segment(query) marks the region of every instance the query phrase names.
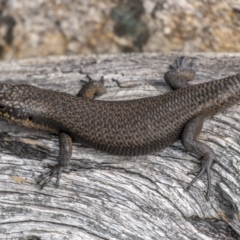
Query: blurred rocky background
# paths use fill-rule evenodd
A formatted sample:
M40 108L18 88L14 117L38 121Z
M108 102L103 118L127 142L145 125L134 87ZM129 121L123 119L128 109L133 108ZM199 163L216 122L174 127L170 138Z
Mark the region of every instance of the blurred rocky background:
M240 1L234 0L131 0L36 0L32 1L26 0L0 0L0 58L5 60L52 55L67 55L83 53L85 54L94 53L98 54L103 53L140 52L164 52L175 51L198 52L236 52L240 50Z

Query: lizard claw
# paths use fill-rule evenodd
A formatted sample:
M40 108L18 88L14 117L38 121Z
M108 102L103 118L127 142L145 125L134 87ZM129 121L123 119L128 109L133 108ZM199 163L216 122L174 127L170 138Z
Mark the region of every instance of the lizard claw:
M182 57L177 58L176 62L177 68L184 68L185 66L185 58L186 60L185 56L180 56Z
M185 56L182 56L178 58L175 60L175 66L173 65L169 65L169 69L180 69L178 68L182 69L186 68L185 65L185 58L186 60Z
M56 173L57 175L57 177L55 185L57 188L59 185L60 180L62 171L63 171L63 167L58 164L54 165L48 165L48 169L39 176L37 180L36 184L40 186L41 189L43 189L43 187L47 185L48 181L49 183L52 178L53 178Z
M186 59L186 57L184 56L180 56L182 57L177 58L175 62L175 66L171 65L169 65L169 68L172 69L189 69L194 70L194 62L195 58L191 58L191 62L190 62L189 66L187 66L185 65Z
M201 169L201 166L191 171L187 172L187 175L194 174L198 173Z
M216 163L220 166L226 171L230 173L232 173L232 171L226 166L222 164L219 160L215 159L215 163Z
M186 189L187 190L189 190L194 183L202 176L205 171L206 171L208 180L207 191L206 198L208 201L210 196L211 190L211 178L210 169L214 160L208 157L204 157L201 162L201 166L197 169L192 171L192 172L187 173L190 174L199 172L196 177L192 179L192 180L188 185Z
M195 58L191 58L191 61L189 67L194 70L195 68L194 69L194 64Z

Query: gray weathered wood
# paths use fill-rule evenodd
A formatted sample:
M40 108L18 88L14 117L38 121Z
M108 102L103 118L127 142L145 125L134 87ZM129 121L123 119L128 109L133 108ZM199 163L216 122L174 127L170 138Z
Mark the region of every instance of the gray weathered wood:
M146 240L173 239L236 239L240 237L240 182L240 105L238 104L211 118L206 121L200 139L213 147L220 161L231 169L230 173L215 164L212 169L213 194L209 202L205 201L206 176L196 182L189 192L183 190L194 176L186 174L197 167L199 160L184 149L179 141L172 146L160 152L144 156L128 157L114 156L81 146L78 142L74 144L72 160L67 172L62 174L60 186L57 190L52 183L41 190L34 184L34 180L48 163L55 163L59 149L57 136L44 132L24 129L12 124L1 121L0 126L0 238L29 239L82 239L86 240L107 239L127 240L138 239ZM4 62L0 63L0 83L30 84L44 88L76 94L87 74L96 80L104 76L108 93L100 99L117 100L151 96L171 91L162 78L168 67L180 54L139 54L62 57L51 57L39 59L30 59L8 63ZM220 78L239 72L240 66L240 54L188 54L187 57L196 57L195 64L197 75L193 84ZM118 79L124 88L119 88L112 79Z

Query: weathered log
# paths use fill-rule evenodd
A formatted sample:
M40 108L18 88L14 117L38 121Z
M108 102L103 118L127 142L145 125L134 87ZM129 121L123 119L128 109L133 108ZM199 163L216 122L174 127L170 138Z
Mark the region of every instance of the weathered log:
M186 173L197 167L199 162L198 158L185 150L179 141L165 150L144 156L128 157L115 156L87 148L78 143L74 143L72 160L68 169L62 176L59 188L55 188L53 181L41 190L35 183L35 179L43 170L44 165L56 163L59 149L58 138L50 133L22 128L4 121L0 122L0 233L0 238L17 239L112 239L125 240L140 239L144 240L175 239L238 239L240 235L240 180L240 105L238 104L205 121L203 130L199 138L214 149L219 160L230 169L229 173L216 164L211 169L213 189L210 201L207 202L205 198L207 179L205 174L187 193L184 189L194 176ZM130 99L151 96L168 92L170 89L164 81L163 76L169 66L181 54L174 53L170 54L139 54L61 57L53 57L22 60L10 63L0 62L0 83L31 84L39 87L76 94L87 74L96 79L104 78L108 93L100 98L110 100ZM237 73L240 68L240 54L227 54L205 53L203 54L187 54L187 57L194 57L197 74L192 84L213 80ZM113 79L117 79L122 87L120 88Z

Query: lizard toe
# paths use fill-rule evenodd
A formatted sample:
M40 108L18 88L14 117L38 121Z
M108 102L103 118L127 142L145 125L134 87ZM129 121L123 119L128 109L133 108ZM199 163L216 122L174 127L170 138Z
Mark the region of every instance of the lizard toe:
M187 190L189 190L196 181L197 180L202 176L205 171L207 174L208 183L207 186L207 192L206 196L207 200L209 200L211 192L211 178L210 169L213 163L214 159L213 159L208 156L205 156L201 161L201 166L195 170L187 174L193 174L198 172L197 176L194 178L192 180L188 185L186 189Z
M58 164L51 166L52 165L48 165L48 169L39 176L37 180L36 184L40 186L41 189L43 189L51 180L54 176L56 174L57 174L56 187L60 186L59 185L60 180L63 169L59 164Z

